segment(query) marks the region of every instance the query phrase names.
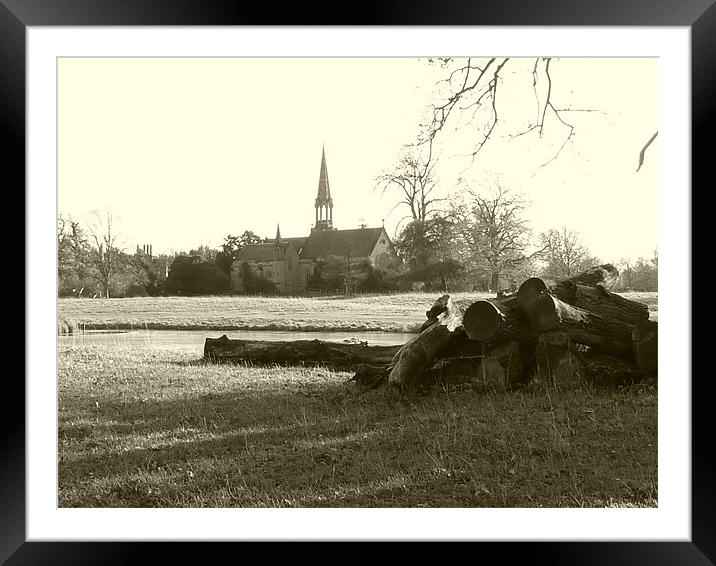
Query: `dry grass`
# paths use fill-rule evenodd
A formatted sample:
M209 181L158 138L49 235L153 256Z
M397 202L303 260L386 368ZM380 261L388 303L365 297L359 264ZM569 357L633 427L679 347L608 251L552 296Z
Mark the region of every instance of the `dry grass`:
M89 329L178 329L247 330L362 331L416 332L425 319L425 312L440 294L437 293L412 293L399 295L366 295L350 297L295 298L287 297L151 297L116 299L59 299L60 314L72 318L81 327ZM636 299L647 303L656 312L657 293L640 293ZM452 295L456 299L491 297L487 293L457 293ZM634 294L623 294L631 299Z
M345 381L350 375L317 368L265 368L203 364L199 352L172 348L74 345L66 342L60 346L59 415L59 498L61 507L638 507L657 505L657 397L655 387L646 385L619 390L582 389L558 394L538 386L508 394L464 388L439 389L410 399L385 389L361 393Z

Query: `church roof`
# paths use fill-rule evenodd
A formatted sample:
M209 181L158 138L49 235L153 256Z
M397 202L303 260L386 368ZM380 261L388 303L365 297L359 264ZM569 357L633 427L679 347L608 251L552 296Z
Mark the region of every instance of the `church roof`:
M325 156L325 151L323 148L322 153L321 167L320 168L318 189L316 201L316 206L322 204L331 203L332 201L330 193L330 189Z
M250 244L243 247L238 255L237 260L241 262L246 261L273 261L276 259L275 250L277 246L281 248L281 255L284 254L289 243L284 240L284 243L277 244L275 243L270 243Z
M281 242L285 244L290 242L299 254L308 238L308 236L303 237L282 237ZM265 243L275 244L277 240L275 239L268 239Z
M313 259L333 255L357 257L366 257L370 255L383 231L383 228L359 228L361 229L314 231L307 239L299 256L303 259Z

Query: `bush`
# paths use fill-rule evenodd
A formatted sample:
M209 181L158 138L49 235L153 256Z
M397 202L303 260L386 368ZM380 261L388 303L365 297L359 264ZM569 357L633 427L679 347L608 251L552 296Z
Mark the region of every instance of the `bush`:
M195 295L220 293L228 289L228 276L213 260L205 261L199 256L178 256L173 262L165 284L167 294Z
M263 277L254 273L251 269L250 265L246 262L242 262L240 268L240 275L242 282L243 289L245 293L276 293L276 287L274 283Z

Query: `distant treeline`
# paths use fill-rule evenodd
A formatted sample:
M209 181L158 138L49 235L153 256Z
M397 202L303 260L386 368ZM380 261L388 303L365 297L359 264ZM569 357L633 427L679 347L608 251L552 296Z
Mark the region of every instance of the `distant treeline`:
M456 214L435 215L423 220L414 220L403 226L394 242L398 261L386 269L377 269L366 262L335 259L318 261L306 292L330 292L481 291L514 290L519 282L532 275L562 280L601 262L580 241L577 233L564 227L543 233L534 239L514 211L503 210L504 215ZM151 255L144 246L131 253L118 245L119 238L109 213L86 224L61 216L58 220L58 296L91 297L115 297L181 295L211 295L232 293L230 284L231 268L243 246L262 241L255 233L247 230L239 236L227 235L220 249L201 245L187 252ZM621 275L617 290L658 291L658 256L652 258L617 262ZM273 294L277 291L271 282L256 275L247 266L240 266L238 271L247 294ZM499 202L494 208L499 212Z

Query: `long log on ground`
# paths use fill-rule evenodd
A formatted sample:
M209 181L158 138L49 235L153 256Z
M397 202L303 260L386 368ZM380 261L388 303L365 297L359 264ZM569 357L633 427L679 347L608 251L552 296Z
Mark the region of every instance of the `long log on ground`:
M389 364L400 349L401 345L389 346L370 346L363 344L338 343L315 340L304 340L287 342L265 341L233 340L225 335L217 339L207 338L204 347L204 359L209 361L224 362L240 362L261 365L321 365L340 370L355 370L362 364L385 365Z
M469 306L464 313L462 321L463 327L469 338L482 342L491 342L496 340L505 341L516 341L520 343L536 343L540 334L530 327L529 320L518 307L517 297L500 300L496 299L476 301Z
M556 330L564 331L572 340L589 346L596 350L626 358L633 358L632 347L632 334L633 326L620 321L602 317L588 311L570 305L549 294L544 294L539 297L535 303L532 313L531 324L535 329L545 332Z

